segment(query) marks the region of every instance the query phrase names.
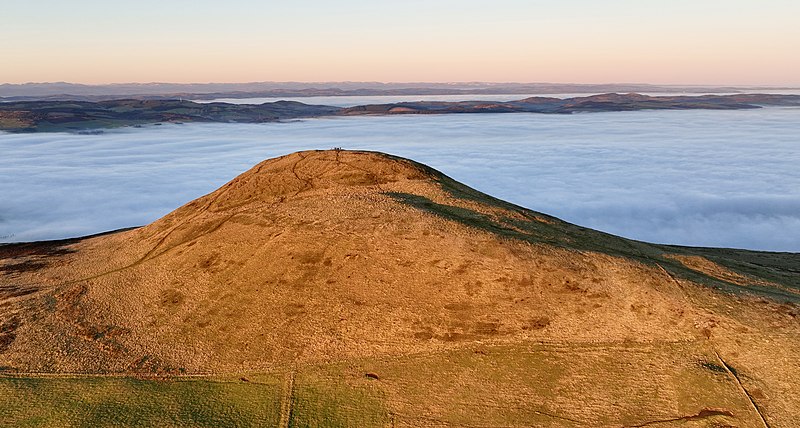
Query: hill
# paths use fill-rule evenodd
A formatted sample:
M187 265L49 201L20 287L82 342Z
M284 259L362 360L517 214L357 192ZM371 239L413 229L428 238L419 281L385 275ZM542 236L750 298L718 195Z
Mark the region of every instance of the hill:
M416 162L378 153L334 150L297 153L263 162L217 190L144 227L85 239L0 246L0 400L8 410L0 421L64 426L69 423L135 425L144 421L158 425L403 426L791 426L799 412L800 346L800 255L657 245L624 239L574 225L482 194Z
M58 100L50 101L21 101L0 103L0 131L13 132L100 132L104 129L126 126L138 126L150 124L195 122L248 123L259 123L293 119L328 116L387 115L406 114L511 113L568 114L586 112L612 112L616 111L705 109L726 110L755 109L764 106L800 106L800 95L776 95L760 94L680 96L647 96L634 93L624 94L609 93L584 97L565 98L533 97L515 101L502 102L488 101L432 102L425 101L367 105L344 108L320 105L310 105L293 101L280 101L260 104L198 103L181 100L144 100L126 99L95 102Z
M580 84L538 83L495 83L483 82L439 83L412 82L400 83L365 82L264 82L185 84L163 83L139 83L96 85L87 85L62 82L44 83L0 84L0 97L17 101L46 99L96 101L125 98L148 99L172 99L180 97L194 99L269 97L401 95L519 94L634 92L713 93L740 93L764 90L777 90L785 88L767 87L739 87L659 85L645 84Z
M119 100L95 102L81 101L33 101L0 103L0 131L17 132L83 132L87 131L100 132L104 129L162 123L206 122L225 123L231 122L258 123L330 115L336 113L340 108L327 106L311 105L290 101L281 101L256 105L241 105L222 103L214 103L204 104L181 100L142 100L125 99Z
M488 101L441 102L425 101L367 105L344 108L337 114L346 115L431 114L480 113L532 113L559 114L651 110L730 110L753 109L763 106L800 106L800 95L779 95L757 94L725 95L661 96L651 96L634 93L621 94L608 93L604 94L567 98L531 97L515 101L502 102Z

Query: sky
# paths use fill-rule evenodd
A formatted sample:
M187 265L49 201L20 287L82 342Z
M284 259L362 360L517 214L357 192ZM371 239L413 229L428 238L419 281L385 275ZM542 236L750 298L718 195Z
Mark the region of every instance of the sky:
M121 2L104 0L3 0L0 4L0 83L68 81L75 83L175 82L180 83L279 81L496 82L626 83L800 86L800 2L793 0L409 0L398 1L324 0L265 1L227 0L142 0Z
M800 151L796 149L800 132L800 108L767 108L755 110L721 111L706 110L617 112L567 115L510 114L445 115L332 118L268 124L203 124L169 125L111 130L101 135L55 134L0 134L0 243L72 237L149 223L187 202L214 190L262 160L300 150L333 148L378 150L417 160L490 195L587 227L649 242L800 252Z

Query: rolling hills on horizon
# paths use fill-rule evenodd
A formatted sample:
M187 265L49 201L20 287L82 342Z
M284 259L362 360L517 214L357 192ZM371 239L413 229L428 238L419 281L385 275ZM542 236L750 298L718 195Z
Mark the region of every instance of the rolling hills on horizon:
M419 82L263 82L237 83L196 83L180 84L160 82L145 83L83 84L64 82L32 82L19 84L0 83L0 97L16 101L45 99L95 101L129 98L161 99L178 97L200 99L255 97L285 97L333 95L444 95L481 94L517 94L643 92L670 92L691 94L729 92L742 93L763 90L783 89L781 87L767 86L664 85L631 83L605 84L535 83L453 82L449 83Z
M95 102L62 100L48 101L21 101L0 103L0 131L20 133L25 132L99 132L111 128L167 123L211 122L220 123L261 123L295 119L336 116L511 113L563 114L649 110L732 110L753 109L769 106L800 107L800 95L754 94L678 96L651 96L634 93L623 94L607 93L596 95L569 98L531 97L514 101L460 101L456 102L426 101L362 105L344 108L321 105L310 105L295 101L281 101L259 104L197 103L180 99L154 100L121 99Z
M0 401L8 408L0 423L59 426L101 423L185 426L620 426L743 427L790 426L799 412L800 254L672 246L633 241L578 226L487 196L417 162L375 152L332 150L300 152L264 161L218 189L141 228L76 240L0 245Z

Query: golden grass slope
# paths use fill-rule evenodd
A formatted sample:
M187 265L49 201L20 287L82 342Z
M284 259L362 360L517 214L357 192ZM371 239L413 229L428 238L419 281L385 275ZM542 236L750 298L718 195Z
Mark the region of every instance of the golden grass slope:
M482 195L418 163L377 153L332 150L298 153L265 161L214 192L188 204L144 228L67 243L0 247L0 367L17 376L32 372L170 376L257 373L298 373L299 385L314 385L308 375L331 388L360 388L383 405L378 425L483 426L790 426L800 413L800 329L798 324L796 255L780 255L781 264L760 270L739 269L741 254L726 259L684 248L650 245L592 231ZM300 402L310 408L303 415L313 415L316 401Z

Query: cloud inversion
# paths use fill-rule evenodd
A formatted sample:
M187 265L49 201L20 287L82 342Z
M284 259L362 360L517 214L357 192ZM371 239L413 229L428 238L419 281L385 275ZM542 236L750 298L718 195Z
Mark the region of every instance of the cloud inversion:
M184 203L212 191L261 160L299 150L337 147L383 151L420 161L486 193L571 222L631 238L653 242L705 246L720 246L781 251L800 251L800 109L767 109L748 111L652 111L566 115L505 114L340 118L257 125L217 124L172 125L110 131L103 135L38 134L24 135L0 134L0 243L71 237L149 223Z

